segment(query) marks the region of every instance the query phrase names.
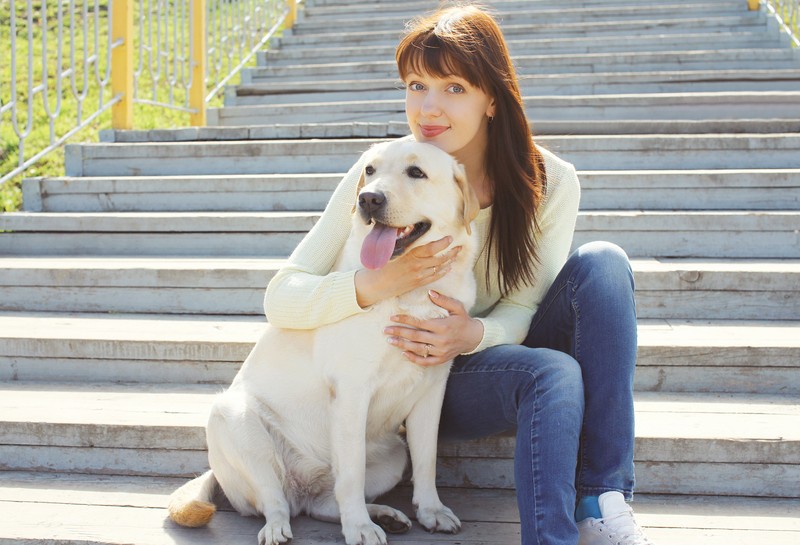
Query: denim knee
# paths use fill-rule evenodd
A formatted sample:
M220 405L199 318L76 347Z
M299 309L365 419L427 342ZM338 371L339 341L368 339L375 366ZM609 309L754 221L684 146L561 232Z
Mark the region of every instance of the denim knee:
M633 288L634 278L629 258L622 248L615 244L604 241L596 241L582 245L573 253L572 258L577 260L576 266L581 267L583 273L591 276L593 281L609 282L613 284L622 282L624 287Z

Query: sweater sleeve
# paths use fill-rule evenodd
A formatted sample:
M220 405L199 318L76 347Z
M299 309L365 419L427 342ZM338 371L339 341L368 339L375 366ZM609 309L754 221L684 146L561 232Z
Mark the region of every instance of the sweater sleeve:
M303 239L291 255L285 265L277 272L268 285L264 299L264 311L269 322L276 327L296 329L310 329L319 327L365 311L358 305L355 287L355 271L330 272L348 237L351 227L351 217L364 159L363 154L342 180L333 194L320 219Z
M535 282L531 285L524 285L502 297L486 316L478 318L484 325L484 334L480 343L471 353L477 352L489 347L504 344L520 344L526 337L531 321L541 302L564 265L569 254L575 228L580 196L580 188L578 178L573 166L544 151L547 162L548 183L545 198L541 204L540 231L537 237L537 248L539 260L535 268Z

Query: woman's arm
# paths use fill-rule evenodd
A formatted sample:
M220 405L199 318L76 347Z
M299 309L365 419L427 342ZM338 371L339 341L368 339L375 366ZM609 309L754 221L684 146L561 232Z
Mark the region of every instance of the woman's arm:
M340 272L330 272L350 233L352 208L356 200L356 191L363 165L363 155L344 177L334 192L320 219L303 239L283 266L270 281L264 297L264 311L269 322L278 327L298 329L312 329L364 311L357 302L354 278L356 271Z

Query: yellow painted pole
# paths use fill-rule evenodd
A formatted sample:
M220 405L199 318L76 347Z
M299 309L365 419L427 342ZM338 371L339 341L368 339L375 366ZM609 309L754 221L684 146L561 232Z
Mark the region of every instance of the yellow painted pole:
M285 23L285 28L291 28L296 20L297 16L297 0L287 0L288 4L289 11Z
M117 129L131 129L133 125L133 75L134 71L133 54L133 0L114 0L112 4L112 44L122 39L122 44L112 50L111 61L111 83L113 96L121 95L121 100L112 106L112 128Z
M754 11L758 10L760 1L758 0L747 0L749 10Z
M192 28L192 50L191 54L192 62L192 76L189 94L189 106L195 113L190 114L190 125L195 126L203 126L207 125L205 96L206 92L206 58L207 54L206 41L207 26L206 5L206 0L195 0L191 3L193 7Z

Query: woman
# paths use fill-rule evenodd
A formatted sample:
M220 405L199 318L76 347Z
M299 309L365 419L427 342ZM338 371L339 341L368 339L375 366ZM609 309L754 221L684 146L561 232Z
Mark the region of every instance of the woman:
M633 493L633 415L632 384L637 345L632 273L625 253L609 243L583 245L568 258L576 220L580 189L573 166L533 144L514 72L502 34L493 18L476 7L455 7L417 21L399 45L396 58L400 75L406 85L406 114L413 138L449 152L462 163L483 207L475 223L483 248L475 268L479 294L471 316L458 302L431 291L432 301L450 312L447 318L422 322L400 315L386 329L387 339L417 365L438 365L455 358L443 407L440 434L446 438L476 438L516 428L515 476L523 542L554 545L648 544L624 499ZM359 160L339 185L322 217L270 283L265 298L265 313L273 325L290 328L314 328L366 310L377 301L427 284L447 274L449 261L459 252L444 239L420 247L376 270L329 273L348 233L357 180L363 166Z

